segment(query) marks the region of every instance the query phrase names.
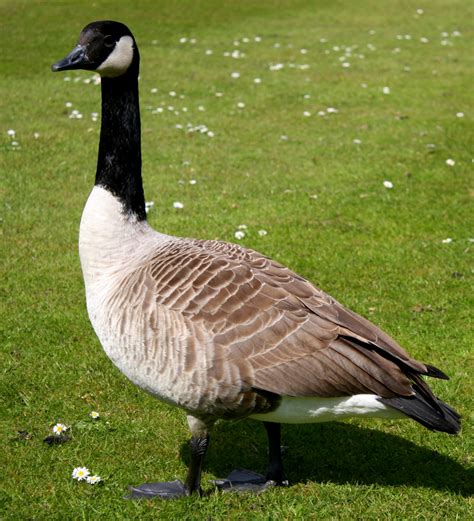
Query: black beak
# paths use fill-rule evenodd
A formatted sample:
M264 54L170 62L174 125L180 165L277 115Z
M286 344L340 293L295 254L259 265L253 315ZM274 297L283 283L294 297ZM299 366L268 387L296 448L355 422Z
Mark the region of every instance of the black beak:
M91 63L86 54L86 47L82 45L78 44L65 58L52 65L51 68L53 72L76 69L80 69L84 68L86 69L90 68Z

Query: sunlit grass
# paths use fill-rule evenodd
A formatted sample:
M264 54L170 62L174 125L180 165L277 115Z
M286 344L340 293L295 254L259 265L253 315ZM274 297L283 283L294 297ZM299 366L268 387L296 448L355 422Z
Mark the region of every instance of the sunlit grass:
M6 519L144 519L293 519L468 518L472 479L472 368L468 363L472 342L472 113L472 5L467 1L443 2L152 2L95 2L92 7L72 2L53 3L0 1L2 58L0 81L0 145L2 249L2 439L4 443L1 496ZM140 86L142 111L144 180L147 201L155 201L148 218L155 228L175 235L234 240L240 224L248 226L240 242L285 263L391 333L417 358L440 367L452 377L449 382L433 381L435 391L463 414L463 434L453 437L429 432L413 422L371 422L283 427L283 443L289 447L285 462L292 487L256 496L213 495L174 502L125 502L126 485L185 476L188 433L183 413L162 404L135 388L110 364L91 329L86 313L77 248L77 233L82 208L94 178L99 127L100 90L86 71L53 76L48 67L70 50L86 22L110 17L127 23L136 35L142 58ZM265 436L259 423L218 424L211 443L203 481L222 476L236 466L265 470ZM71 441L49 445L42 442L57 422L70 426ZM104 480L95 486L71 480L72 469L85 466ZM93 409L101 413L98 421L89 417ZM68 117L76 109L82 118Z

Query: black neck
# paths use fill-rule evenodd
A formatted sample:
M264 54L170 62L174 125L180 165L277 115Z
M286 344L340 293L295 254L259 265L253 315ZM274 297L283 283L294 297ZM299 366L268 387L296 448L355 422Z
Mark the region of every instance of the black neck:
M146 220L145 202L141 174L141 133L137 74L126 73L122 76L114 78L102 78L101 84L102 92L102 120L96 177L95 184L108 190L122 202L125 213L134 215L140 220Z

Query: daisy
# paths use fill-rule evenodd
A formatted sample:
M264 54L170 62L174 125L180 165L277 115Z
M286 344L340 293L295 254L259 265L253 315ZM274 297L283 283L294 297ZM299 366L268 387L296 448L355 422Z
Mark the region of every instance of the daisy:
M184 208L184 207L183 203L182 203L178 201L177 201L173 203L173 207L176 209L180 209Z
M452 159L448 159L447 158L446 163L449 166L453 166L455 165L455 161Z
M240 240L244 238L246 233L240 230L239 230L234 233L234 235L235 239Z
M61 423L56 423L58 424L54 425L52 429L54 434L58 436L61 436L64 432L68 430L68 427L65 425Z
M97 411L91 411L89 414L89 416L93 419L97 419L101 416L100 415ZM146 201L145 206L147 212L154 204L153 200L149 202L147 202Z
M86 480L88 484L94 485L100 482L101 481L101 477L96 475L92 475L94 476L87 476Z
M16 134L16 131L12 129L9 129L7 132L8 136L11 136L9 137L14 138Z
M87 479L89 475L89 470L85 467L76 467L75 469L74 467L72 474L72 478L77 480L80 481Z
M383 185L385 188L392 189L394 185L393 184L391 181L385 180L383 183Z

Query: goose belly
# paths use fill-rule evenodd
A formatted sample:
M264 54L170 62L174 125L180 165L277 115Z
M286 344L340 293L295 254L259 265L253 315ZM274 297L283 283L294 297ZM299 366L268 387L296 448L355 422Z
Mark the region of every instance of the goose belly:
M263 414L255 414L249 417L257 420L282 423L314 423L332 421L353 417L364 417L394 419L406 418L406 416L398 411L385 405L378 400L376 395L366 394L359 394L351 396L329 398L311 397L282 397L280 404L274 411Z

